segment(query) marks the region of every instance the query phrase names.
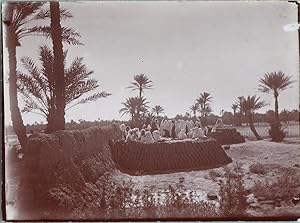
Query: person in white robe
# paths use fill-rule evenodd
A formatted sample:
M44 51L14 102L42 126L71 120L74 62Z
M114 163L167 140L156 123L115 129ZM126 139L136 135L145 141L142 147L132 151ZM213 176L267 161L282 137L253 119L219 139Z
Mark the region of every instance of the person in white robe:
M192 137L193 139L198 138L205 138L204 132L201 128L195 127L193 130Z
M186 123L187 129L187 133L189 133L193 127L190 121L187 120Z
M156 131L152 131L154 132L152 133L154 141L156 142L160 140L161 140L160 132L158 130L154 130Z
M186 132L185 129L184 129L180 130L180 131L178 135L178 138L181 140L188 138L187 137L186 133L184 132Z
M150 131L146 131L145 136L145 143L147 144L154 143L154 140Z
M141 143L146 143L146 134L145 136L146 131L147 130L143 129L141 131L140 139L139 139Z
M125 140L127 135L126 128L125 124L122 123L120 126L121 134L122 134L122 138Z
M133 130L129 130L127 134L127 136L125 142L131 142L136 141L135 137L134 136Z

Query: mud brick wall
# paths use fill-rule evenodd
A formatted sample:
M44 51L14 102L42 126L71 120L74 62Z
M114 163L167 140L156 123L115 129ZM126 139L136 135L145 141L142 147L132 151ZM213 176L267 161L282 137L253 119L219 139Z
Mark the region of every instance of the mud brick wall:
M38 219L43 211L47 210L51 212L61 212L63 217L63 212L85 205L100 196L99 178L104 174L113 170L115 166L111 158L111 153L108 144L108 140L113 139L120 139L121 134L118 125L103 127L92 127L85 130L63 131L58 131L52 134L38 134L31 136L27 145L24 151L24 155L21 174L21 183L18 195L19 199L20 209L24 211L24 214L28 214L28 220L33 219L36 215ZM39 213L31 213L30 210L34 210Z
M209 133L209 136L215 139L221 144L223 145L228 144L234 144L241 143L245 142L245 138L234 128L230 129L229 128L227 129L218 129L216 130L218 131Z
M112 155L117 167L123 172L133 175L155 174L176 172L183 171L200 170L224 166L232 161L226 154L219 143L214 140L203 140L201 141L185 141L169 143L163 143L145 144L133 142L128 143L122 142L117 142L112 149Z

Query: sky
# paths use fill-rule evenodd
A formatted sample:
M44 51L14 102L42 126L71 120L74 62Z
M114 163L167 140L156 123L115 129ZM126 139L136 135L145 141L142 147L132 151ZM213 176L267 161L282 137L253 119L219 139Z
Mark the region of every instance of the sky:
M144 95L150 102L149 106L161 105L165 110L165 115L173 117L179 114L185 114L201 92L209 92L213 97L211 105L214 114L219 115L221 110L232 111L231 106L239 96L258 95L270 105L258 111L263 112L270 109L274 109L274 101L272 95L258 92L258 81L265 73L281 70L292 77L295 82L293 86L282 93L279 98L279 109L297 109L299 104L299 72L298 39L297 32L285 32L282 26L297 22L297 9L295 4L284 2L188 2L184 1L164 2L108 2L94 2L60 3L61 7L67 8L73 15L72 19L62 21L62 25L74 27L81 35L82 46L76 46L64 45L64 49L68 49L68 63L77 56L84 57L84 62L90 70L94 71L93 77L99 81L99 91L105 90L113 95L95 102L74 107L66 113L66 121L75 120L117 119L126 120L129 116L121 116L119 112L125 99L132 96L137 96L139 92L131 92L126 87L130 85L134 75L145 73L153 82L155 88L145 91ZM30 56L37 61L39 45L48 44L51 48L51 42L41 37L26 37L21 41L22 46L17 49L17 57ZM23 114L24 123L45 122L43 118L33 114ZM6 88L5 103L5 109L6 121L9 122L8 94ZM4 69L7 80L7 62L4 58ZM18 69L24 69L19 62Z

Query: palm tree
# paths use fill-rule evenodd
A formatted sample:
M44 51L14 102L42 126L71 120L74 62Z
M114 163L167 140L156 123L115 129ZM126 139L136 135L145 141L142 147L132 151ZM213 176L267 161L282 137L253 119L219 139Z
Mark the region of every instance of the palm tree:
M240 111L244 113L248 119L249 125L251 130L257 139L257 140L261 140L262 139L257 132L254 126L253 121L253 112L265 106L267 104L263 101L260 101L260 97L256 97L256 95L253 96L248 96L247 98L243 97L239 98L238 105Z
M135 81L131 82L131 86L127 87L132 89L132 91L138 90L139 92L139 97L142 98L142 93L147 89L152 89L153 85L153 83L150 79L149 77L144 74L134 75L134 80Z
M18 106L17 87L17 76L16 71L17 67L16 52L16 47L21 45L20 42L21 38L29 34L30 30L26 29L26 24L32 20L32 16L39 10L43 3L30 3L7 3L5 12L4 25L5 23L7 28L6 45L8 49L9 65L9 90L10 106L12 123L14 130L16 133L21 146L24 148L27 142L26 130L21 114L20 110Z
M234 123L232 124L236 125L237 124L236 119L236 112L238 108L238 106L235 102L234 105L233 103L231 107L233 110L233 121Z
M200 104L196 103L189 107L189 108L193 113L194 117L196 117L196 113L199 109L199 105Z
M121 103L124 107L118 111L121 113L121 117L122 116L126 114L130 114L132 122L132 125L137 124L138 124L140 116L138 112L141 110L145 114L148 107L147 105L148 103L145 98L133 97L129 97L131 98L127 98L125 102Z
M234 104L232 104L231 108L233 109L233 113L235 116L236 112L237 108L238 110L238 106L235 102Z
M55 99L56 113L54 117L55 118L54 125L54 130L61 130L65 129L65 120L64 116L65 114L66 98L65 86L64 63L63 49L62 40L62 30L60 22L60 15L59 2L55 1L50 1L50 6L51 26L50 24L51 29L51 33L53 48L53 54L54 58L53 62L53 66L55 85Z
M157 105L153 107L152 110L158 117L159 115L160 114L164 112L164 111L163 107L159 105Z
M275 99L275 127L280 128L279 110L278 99L280 92L287 89L294 81L291 80L292 77L287 75L281 71L277 71L279 72L273 72L264 74L264 77L259 80L260 84L259 85L259 90L265 93L272 93Z
M212 107L211 109L210 103L212 98L210 94L206 92L204 92L200 94L200 95L196 100L199 105L198 111L200 112L202 124L206 125L207 121L207 117L212 111Z
M23 112L31 112L35 113L36 109L40 112L39 114L46 118L48 122L46 132L52 132L54 129L56 112L57 108L55 104L55 83L53 66L54 68L54 59L53 52L46 46L40 47L40 60L42 67L38 67L31 58L27 57L21 58L22 65L27 69L28 75L18 71L18 78L17 82L19 91L23 97L25 105ZM95 90L99 87L98 81L90 78L90 75L94 73L88 70L83 62L83 58L77 58L74 59L69 68L64 67L65 83L65 98L67 110L77 105L86 103L109 96L110 94L104 91L96 93L90 96L83 98L81 97L88 93ZM64 51L64 63L68 52Z
M210 103L212 98L210 94L206 92L204 92L200 94L199 98L196 99L198 104L199 104L199 109L201 116L205 118L206 117L212 112L212 110L209 103Z
M49 18L49 14L47 10L46 11L41 9L44 3L40 2L20 2L18 3L6 3L4 14L4 23L7 29L6 42L6 47L8 48L9 66L9 95L12 124L15 132L22 147L26 146L27 138L26 133L26 129L23 122L20 110L18 106L17 87L17 76L16 69L17 71L16 48L17 46L21 46L21 40L25 37L31 35L41 34L49 37L49 26L45 26L41 27L39 26L31 27L27 26L34 20ZM69 28L64 28L63 40L69 43L75 44L79 43L76 38L79 37L78 33L74 32L74 30ZM61 17L70 18L71 14L65 10L60 10Z

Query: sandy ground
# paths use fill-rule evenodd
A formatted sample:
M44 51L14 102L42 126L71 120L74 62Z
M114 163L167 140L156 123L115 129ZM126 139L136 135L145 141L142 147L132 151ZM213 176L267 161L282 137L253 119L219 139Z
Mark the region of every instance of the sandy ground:
M246 190L251 188L256 180L275 179L281 171L269 172L263 175L251 173L249 170L249 165L259 163L265 165L270 166L275 170L279 170L283 167L289 167L295 169L300 173L300 167L293 166L296 164L300 165L300 138L290 138L282 143L276 143L268 140L254 141L246 141L245 143L239 144L231 145L229 150L226 151L227 155L233 159L233 163L229 164L229 167L233 165L237 162L240 163L244 174L244 181ZM161 191L165 189L170 185L175 186L175 184L179 182L179 178L185 178L185 183L184 184L186 189L194 191L201 196L203 200L207 200L206 196L208 192L213 192L217 194L220 186L214 181L210 179L208 175L210 170L205 170L203 171L180 172L176 173L156 175L132 176L117 171L115 174L115 179L120 180L127 180L131 179L137 189L151 188L154 191ZM276 211L280 214L280 211L294 215L300 216L300 204L295 206L291 204L283 206ZM253 216L260 216L273 215L263 207L261 209L251 210L247 212ZM215 168L214 170L222 172L223 167L219 168ZM274 211L274 207L269 206L269 211ZM253 195L254 194L249 194L249 200Z
M278 170L282 167L287 167L295 169L300 173L300 167L295 167L295 164L300 165L300 138L292 138L288 138L282 143L278 143L272 142L266 139L259 141L248 140L244 143L240 144L231 145L229 150L226 150L227 155L233 159L233 162L227 166L232 166L235 162L239 162L242 166L244 174L245 187L248 189L252 187L255 180L262 180L266 178L275 179L278 175L278 171L267 173L263 175L256 174L249 172L249 165L257 163L264 164L273 166L274 169ZM184 184L186 189L190 191L194 191L205 200L208 192L213 192L217 194L220 186L214 181L209 178L209 170L205 170L203 171L180 172L176 173L156 175L132 176L116 171L113 176L117 180L131 180L135 184L135 188L142 190L147 188L157 192L165 189L170 185L175 186L182 177L185 179ZM7 210L12 214L11 217L13 217L14 208L13 201L15 200L14 193L16 185L13 181L17 180L8 177L6 181L7 197ZM294 215L300 216L300 204L294 206L290 204L275 209L269 205L269 211L275 211L278 213L290 213ZM256 209L254 210L249 210L249 213L254 216L264 216L271 213L263 209ZM221 171L224 169L221 167L213 170ZM10 171L6 169L8 176Z

